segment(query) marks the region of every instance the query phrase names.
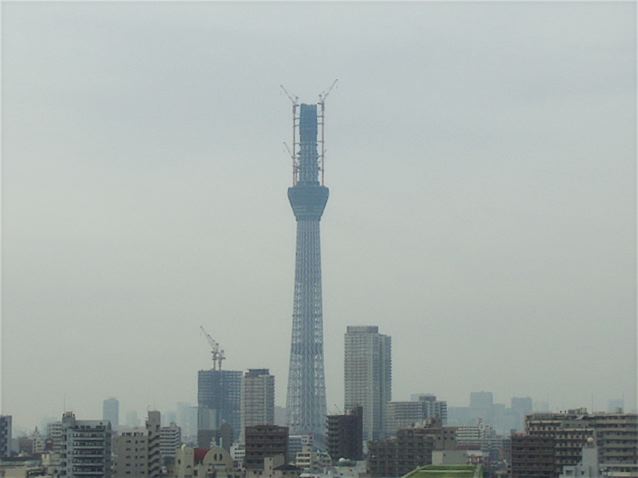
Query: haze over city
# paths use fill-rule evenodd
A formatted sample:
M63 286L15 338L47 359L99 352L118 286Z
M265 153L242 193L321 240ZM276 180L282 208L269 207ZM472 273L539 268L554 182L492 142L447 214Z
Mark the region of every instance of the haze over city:
M70 408L80 416L100 416L103 399L116 395L124 410L173 409L176 402L197 402L197 370L210 368L210 350L198 327L203 324L227 352L226 369L269 368L276 378L276 404L285 405L293 302L295 223L285 191L291 184L291 165L282 141L290 141L291 109L280 83L310 104L336 78L340 79L326 103L326 183L331 193L322 221L323 314L328 411L344 408L344 334L348 325L375 325L392 339L392 399L407 400L412 393L432 392L452 405L466 405L470 391L489 390L504 404L513 396L529 396L560 409L584 406L604 410L609 399L623 398L628 411L636 405L635 4L631 3L151 3L15 3L2 4L3 265L2 270L2 410L25 430Z

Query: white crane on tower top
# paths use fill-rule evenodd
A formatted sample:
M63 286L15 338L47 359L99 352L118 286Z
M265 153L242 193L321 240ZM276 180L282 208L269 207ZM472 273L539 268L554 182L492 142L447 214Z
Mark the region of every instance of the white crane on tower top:
M200 324L200 329L202 333L206 338L210 346L213 365L213 370L222 370L222 362L225 358L224 350L220 348L220 344L212 338L212 337Z

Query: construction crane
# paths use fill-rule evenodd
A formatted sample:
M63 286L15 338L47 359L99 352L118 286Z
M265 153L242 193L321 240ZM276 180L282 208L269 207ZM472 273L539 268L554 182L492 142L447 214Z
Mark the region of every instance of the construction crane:
M220 349L219 343L213 339L211 335L200 324L200 330L207 340L210 346L211 350L211 354L213 365L213 370L222 370L222 361L226 358L223 349Z
M318 105L320 109L318 118L320 130L320 156L319 160L320 164L321 180L321 185L324 186L325 172L325 157L326 153L325 142L325 100L338 82L336 78L329 87L318 95L319 98Z
M318 95L319 96L319 100L318 104L323 104L328 96L335 86L339 79L335 79L331 85L325 90Z

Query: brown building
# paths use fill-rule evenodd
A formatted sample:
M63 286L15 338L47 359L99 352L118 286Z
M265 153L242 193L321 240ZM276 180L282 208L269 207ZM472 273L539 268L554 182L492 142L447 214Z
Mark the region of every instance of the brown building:
M333 462L337 462L340 458L344 458L352 460L363 460L363 432L362 407L358 407L344 415L331 415L327 417L327 450Z
M274 457L279 455L283 455L284 465L287 461L288 439L288 427L284 427L273 425L257 425L245 427L245 450L244 467L247 469L263 469L264 465L264 458L269 457Z
M550 478L555 476L555 441L551 438L536 436L532 436L522 433L512 434L510 445L511 462L511 478Z
M432 451L456 449L456 428L441 426L440 421L435 421L423 427L400 429L394 437L383 440L369 442L368 468L372 477L400 477L420 466L432 464Z

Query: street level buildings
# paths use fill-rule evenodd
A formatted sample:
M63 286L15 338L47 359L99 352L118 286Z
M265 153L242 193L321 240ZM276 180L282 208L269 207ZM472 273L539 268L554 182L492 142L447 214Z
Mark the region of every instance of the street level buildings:
M245 448L244 467L247 469L263 469L264 463L264 458L282 455L285 463L287 461L288 445L288 428L274 425L257 425L255 426L247 427L245 431Z
M206 478L210 477L221 478L241 478L242 474L234 468L232 459L228 451L220 447L202 448L192 448L182 444L178 450L177 449L173 472L170 476L176 478Z
M384 436L385 414L387 404L391 399L392 370L391 351L391 338L386 335L380 334L377 326L348 326L345 336L345 350L344 373L345 390L344 405L346 409L362 408L363 418L363 441L378 440Z

